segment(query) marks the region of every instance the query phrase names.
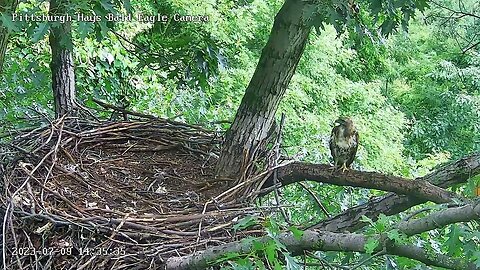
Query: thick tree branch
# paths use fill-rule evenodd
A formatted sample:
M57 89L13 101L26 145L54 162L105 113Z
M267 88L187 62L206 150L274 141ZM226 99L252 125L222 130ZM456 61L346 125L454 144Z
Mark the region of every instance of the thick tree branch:
M325 231L320 231L306 230L300 240L289 233L280 234L279 241L286 246L289 252L294 256L303 254L304 251L348 251L365 252L365 244L368 239L365 235L350 233L336 233ZM408 235L413 235L454 223L480 219L480 201L476 203L450 209L446 209L419 219L402 222L396 227L402 232ZM383 251L387 254L395 255L409 258L420 261L428 265L443 267L451 269L477 269L474 265L461 259L451 258L441 254L437 254L433 256L421 248L416 246L395 244L383 236L377 235L376 237L380 244L375 251ZM220 246L210 248L206 250L190 255L167 260L167 269L201 269L206 268L209 264L223 257L228 253L234 253L245 254L251 251L254 242L251 240L234 242ZM263 243L267 242L271 238L267 236L254 240Z
M397 226L399 230L408 235L412 235L417 234L422 232L439 228L443 227L447 225L459 222L465 222L473 220L480 220L480 202L475 204L470 204L459 207L446 209L438 212L433 213L427 216L422 218L405 221L400 222Z
M350 186L389 191L400 194L416 197L422 199L440 203L450 202L453 196L453 194L422 179L409 180L405 178L373 172L367 172L354 170L350 170L345 173L337 172L332 173L332 167L324 164L313 164L301 162L294 162L278 169L278 179L285 185L305 180L309 180L343 186Z
M368 239L364 235L352 233L336 233L325 231L320 231L306 230L301 238L296 238L290 233L283 233L278 236L278 240L284 245L292 255L301 255L305 251L346 251L365 252L364 246ZM209 266L213 262L223 257L228 253L233 253L246 254L252 250L255 242L251 240L247 241L238 241L219 246L213 247L206 250L182 257L177 257L168 259L166 265L166 269L203 269ZM429 265L461 270L470 269L476 269L474 265L461 259L451 258L441 254L436 254L433 256L421 248L410 245L401 245L393 243L384 237L376 236L380 244L375 251L383 250L388 254L396 255L417 260ZM271 239L268 235L254 240L257 242L265 243Z
M330 231L355 231L367 224L360 221L362 216L366 216L376 221L379 214L394 215L406 210L411 207L425 202L425 200L393 194L389 194L385 196L373 198L368 202L359 206L353 207L334 217L323 221L313 226L313 228L321 228ZM477 153L461 159L455 162L444 165L439 168L434 172L423 177L421 179L443 188L450 187L454 185L466 182L471 177L480 174L480 153Z

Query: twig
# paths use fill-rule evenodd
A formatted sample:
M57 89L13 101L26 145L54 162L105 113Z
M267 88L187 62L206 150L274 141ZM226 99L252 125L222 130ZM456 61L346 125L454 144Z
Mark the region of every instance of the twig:
M316 202L317 204L325 215L326 217L330 218L331 216L328 211L320 200L305 184L301 182L298 182L299 185L309 193Z
M285 120L285 114L283 113L282 112L280 124L278 129L278 133L274 144L274 157L272 167L276 167L280 158L280 154L281 136L282 131ZM278 188L276 188L278 183L278 172L275 168L273 171L273 181L275 189L274 190L274 194L277 206L278 205L280 205L280 201L279 197L280 197ZM291 223L284 209L280 208L281 213L284 219L287 223L287 224L291 225Z

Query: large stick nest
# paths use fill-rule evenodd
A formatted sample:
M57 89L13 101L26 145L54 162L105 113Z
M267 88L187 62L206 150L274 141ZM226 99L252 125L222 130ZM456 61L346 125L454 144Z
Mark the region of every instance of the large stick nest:
M214 168L218 155L220 136L203 128L167 120L155 120L113 123L68 118L59 120L44 126L17 134L9 144L3 144L0 154L3 183L1 196L3 220L3 266L7 269L161 269L165 260L172 256L182 256L211 246L233 241L246 235L257 235L261 232L255 228L238 233L233 228L236 222L247 215L261 216L264 210L233 200L222 202L222 198L232 198L239 189L229 187L229 183L214 180Z

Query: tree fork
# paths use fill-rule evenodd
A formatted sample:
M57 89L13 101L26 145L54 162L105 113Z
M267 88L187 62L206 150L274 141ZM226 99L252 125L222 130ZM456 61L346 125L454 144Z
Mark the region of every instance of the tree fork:
M288 86L303 53L311 27L308 21L309 9L305 2L297 0L287 0L276 16L268 41L263 50L258 64L246 91L236 115L223 144L216 170L217 177L237 180L247 172L249 166L255 159L260 149L264 146L268 136L268 132L273 124L275 113L282 98Z

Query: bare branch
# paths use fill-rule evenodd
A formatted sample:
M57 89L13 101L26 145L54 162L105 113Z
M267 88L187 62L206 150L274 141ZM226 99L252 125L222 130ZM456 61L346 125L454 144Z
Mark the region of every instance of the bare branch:
M278 169L278 179L285 185L305 180L309 180L343 186L350 186L389 191L439 203L443 203L450 202L454 194L421 179L410 180L405 178L373 172L368 172L353 170L349 170L344 174L339 172L332 175L332 166L323 164L313 164L301 162L294 162Z
M480 45L480 41L479 41L477 42L476 42L467 47L463 49L462 48L462 53L465 54L465 53L479 45Z

